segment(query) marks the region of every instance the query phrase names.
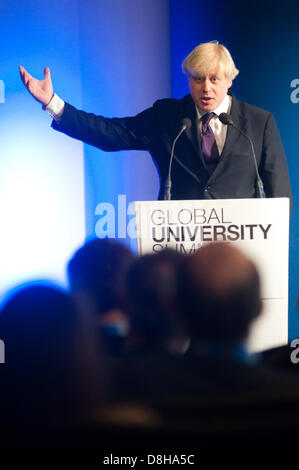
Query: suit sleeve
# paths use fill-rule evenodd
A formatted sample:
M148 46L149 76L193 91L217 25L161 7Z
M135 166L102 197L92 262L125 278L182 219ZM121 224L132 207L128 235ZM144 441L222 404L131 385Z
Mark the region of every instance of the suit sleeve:
M65 102L64 112L59 123L53 120L52 125L54 129L64 133L69 136L106 151L133 150L147 150L149 145L149 123L152 113L151 108L133 117L115 118L107 118L79 110Z
M262 157L260 169L260 173L264 186L266 197L286 197L290 198L290 202L292 205L292 199L289 175L286 157L276 123L272 114L269 114L265 127L263 143Z

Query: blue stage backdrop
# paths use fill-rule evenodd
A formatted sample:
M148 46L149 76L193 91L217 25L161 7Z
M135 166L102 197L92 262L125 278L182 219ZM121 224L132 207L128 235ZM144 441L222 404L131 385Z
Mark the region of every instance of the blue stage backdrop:
M158 98L171 96L170 35L168 0L114 0L109 2L81 2L79 18L83 107L87 110L108 117L120 117L134 115L151 106ZM131 219L124 214L130 201L157 199L159 184L157 171L148 153L139 151L108 153L85 145L85 171L86 225L87 234L95 234L99 236L113 235L109 221L105 225L107 203L111 204L110 209L115 211L116 228L115 234L126 240L126 224Z
M75 249L90 235L105 235L108 226L101 229L97 223L107 206L116 211L116 234L126 238L126 210L130 200L156 198L159 184L156 170L149 156L144 152L123 152L109 155L53 131L50 127L51 119L27 93L19 78L18 65L22 64L36 77L42 78L45 65L50 67L55 91L65 100L82 109L110 116L122 116L136 113L149 106L161 96L170 96L171 88L169 5L168 0L132 0L88 1L73 0L44 2L40 0L23 1L0 2L1 69L0 74L0 129L1 147L0 170L0 214L1 218L0 269L0 296L17 283L34 278L49 278L65 284L65 264ZM122 226L118 230L117 215L118 208L122 219Z
M293 194L293 206L290 230L290 282L289 305L289 338L299 337L299 318L296 306L296 299L298 291L299 227L299 166L298 162L299 146L298 128L299 124L299 70L298 55L299 31L298 27L299 3L294 0L279 1L267 0L246 3L233 0L226 2L216 0L210 2L171 0L172 78L172 92L174 97L180 97L188 92L186 81L180 70L180 64L186 54L199 43L214 40L224 43L230 50L240 72L233 85L232 90L239 99L264 108L272 112L276 118L287 156Z
M45 2L41 0L0 2L1 67L0 72L0 206L1 228L0 259L0 294L17 282L43 276L64 283L64 266L71 253L90 235L104 236L112 227L101 222L110 209L115 212L116 226L115 234L124 237L129 217L125 213L130 201L157 198L159 182L156 170L149 156L143 152L124 152L108 154L68 138L50 129L51 120L25 90L19 79L17 66L22 63L33 75L41 77L45 66L50 66L55 90L62 98L80 108L108 116L132 115L149 106L159 97L182 97L188 91L185 78L181 72L181 61L188 52L200 42L216 39L229 47L240 70L232 90L239 98L272 111L276 117L288 158L294 199L291 227L290 256L290 337L299 336L299 324L295 307L295 298L298 290L296 264L299 254L298 231L298 145L297 126L299 111L299 73L297 56L299 3L287 0L283 3L274 1L253 2L240 4L236 1L164 0L127 0L93 1L70 0ZM120 227L118 211L122 222Z
M0 25L1 59L0 77L2 85L2 95L0 101L0 217L1 224L0 239L0 295L17 283L34 278L46 278L63 283L65 276L65 263L77 246L85 240L83 157L83 145L58 134L50 129L51 119L32 98L21 83L17 65L22 64L35 76L42 78L44 67L48 65L52 72L54 85L62 96L67 94L69 101L76 101L81 107L81 81L79 55L78 17L77 2L54 0L50 2L31 0L24 2L17 0L6 2L0 2Z

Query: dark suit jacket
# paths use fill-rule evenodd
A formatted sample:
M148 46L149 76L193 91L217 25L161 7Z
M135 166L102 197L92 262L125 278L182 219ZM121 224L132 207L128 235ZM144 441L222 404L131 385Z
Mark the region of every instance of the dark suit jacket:
M197 117L194 102L189 94L182 99L165 99L157 101L153 106L134 117L116 118L107 118L76 110L73 106L66 104L60 123L53 121L52 127L84 142L106 151L129 150L149 150L159 173L161 185L158 199L163 199L172 143L180 128L183 118L187 117L191 119L192 125L179 139L176 146L172 171L172 199L180 200L189 199L253 198L256 192L256 174L249 142L239 131L229 126L225 143L218 166L211 176L207 172L197 133ZM242 102L232 97L231 116L235 124L253 139L259 169L267 197L291 197L290 183L285 155L275 120L269 112Z

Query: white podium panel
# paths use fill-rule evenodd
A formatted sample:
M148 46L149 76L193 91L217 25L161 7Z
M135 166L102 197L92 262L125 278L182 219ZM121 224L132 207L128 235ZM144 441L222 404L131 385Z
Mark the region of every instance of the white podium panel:
M171 248L185 254L191 254L205 244L218 241L233 243L256 263L261 276L264 311L262 315L253 326L251 335L249 339L249 350L256 351L277 346L287 343L288 337L288 262L289 240L289 198L270 198L266 199L197 200L191 201L155 201L135 202L136 228L138 254L152 253L167 248Z

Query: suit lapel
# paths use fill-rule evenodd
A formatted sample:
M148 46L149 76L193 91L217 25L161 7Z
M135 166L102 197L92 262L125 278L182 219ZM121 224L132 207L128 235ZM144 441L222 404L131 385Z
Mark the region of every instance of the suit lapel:
M184 96L183 102L181 120L186 117L187 117L191 120L192 124L191 128L186 130L182 135L177 143L174 159L190 174L199 182L198 174L202 174L203 168L205 172L205 167L204 160L198 138L198 125L196 109L193 101L191 95ZM189 147L189 151L185 150ZM184 158L181 158L183 154Z
M219 162L215 170L211 175L210 180L213 180L217 175L221 173L226 161L230 156L231 152L235 149L238 141L241 137L240 132L232 126L228 126L226 138L222 153L221 154ZM243 111L240 101L233 96L232 97L232 104L230 114L235 125L239 128L246 133L247 131L247 120L246 116Z
M198 151L199 143L198 145L197 124L197 115L194 103L190 95L188 95L185 99L183 103L183 115L182 119L185 117L189 117L192 123L192 124L191 128L186 130L183 135L185 139L186 142L186 140L191 144L196 155L198 155Z

